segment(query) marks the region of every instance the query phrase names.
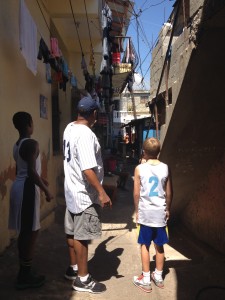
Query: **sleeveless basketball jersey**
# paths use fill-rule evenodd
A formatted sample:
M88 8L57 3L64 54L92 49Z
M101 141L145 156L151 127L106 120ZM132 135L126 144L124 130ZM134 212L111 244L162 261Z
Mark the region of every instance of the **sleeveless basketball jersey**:
M166 226L166 211L165 213L166 208L165 187L166 182L168 178L168 166L161 162L157 165L153 165L146 162L146 163L138 165L140 176L140 197L138 211L139 223L147 226L154 227L162 227Z

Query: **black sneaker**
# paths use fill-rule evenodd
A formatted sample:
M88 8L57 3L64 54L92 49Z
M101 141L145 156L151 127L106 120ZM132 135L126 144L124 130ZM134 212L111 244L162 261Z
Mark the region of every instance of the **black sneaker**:
M106 286L103 284L96 281L92 279L91 275L90 274L88 278L85 282L81 282L80 277L77 276L72 286L73 289L77 291L82 292L96 293L101 293L105 291L106 291Z
M75 280L77 276L77 271L75 271L70 265L67 269L65 274L64 275L65 278L69 280Z
M16 289L23 290L21 289L33 288L37 288L42 286L45 282L45 276L41 275L35 275L31 273L28 274L24 276L19 275L17 278L16 287Z

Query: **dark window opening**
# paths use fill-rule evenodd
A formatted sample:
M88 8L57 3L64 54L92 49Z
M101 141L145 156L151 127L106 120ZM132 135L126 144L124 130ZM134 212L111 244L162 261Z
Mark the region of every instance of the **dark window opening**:
M53 155L55 155L59 153L60 151L60 116L59 105L58 88L58 84L53 82L52 85L52 137L53 151Z

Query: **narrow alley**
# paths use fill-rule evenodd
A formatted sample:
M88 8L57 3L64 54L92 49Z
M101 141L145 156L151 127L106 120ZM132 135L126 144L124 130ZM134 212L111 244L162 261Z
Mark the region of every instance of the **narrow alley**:
M36 289L30 289L19 291L15 290L14 283L18 268L16 243L15 242L0 256L0 299L9 300L53 300L57 299L76 300L96 299L121 300L151 299L158 300L206 300L210 299L225 300L225 278L224 274L225 260L219 253L198 242L183 228L178 225L169 226L170 243L165 247L165 254L166 258L164 271L165 281L165 289L160 289L153 285L153 290L151 294L147 294L133 285L132 276L141 274L141 266L139 248L136 241L137 234L134 220L132 191L133 187L133 182L132 178L134 165L129 164L130 174L126 190L118 190L117 197L112 209L104 209L103 214L103 231L102 238L93 242L89 249L89 269L95 279L105 283L108 289L104 294L97 295L86 293L78 293L72 290L70 281L65 280L63 276L68 264L68 255L63 226L63 221L65 206L63 197L57 200L55 224L40 233L34 265L39 272L46 275L47 281L43 287ZM151 246L151 270L155 268L153 246Z

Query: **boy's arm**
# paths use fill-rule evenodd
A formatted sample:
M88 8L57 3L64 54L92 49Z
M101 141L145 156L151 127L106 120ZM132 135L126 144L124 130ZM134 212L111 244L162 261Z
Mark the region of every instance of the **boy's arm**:
M21 155L26 162L27 160L28 168L28 174L29 176L38 187L45 193L47 202L48 201L50 201L53 197L44 181L42 179L39 175L36 170L36 160L39 154L39 145L37 141L33 140L28 140L23 149L21 149L22 151Z
M170 211L173 197L173 193L172 178L170 169L169 168L169 173L168 178L166 184L166 217L168 221L170 216Z
M134 202L136 217L136 222L138 222L138 207L140 196L140 178L138 165L135 169L134 176L134 187L133 194Z

